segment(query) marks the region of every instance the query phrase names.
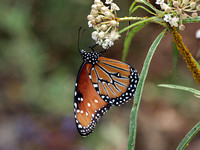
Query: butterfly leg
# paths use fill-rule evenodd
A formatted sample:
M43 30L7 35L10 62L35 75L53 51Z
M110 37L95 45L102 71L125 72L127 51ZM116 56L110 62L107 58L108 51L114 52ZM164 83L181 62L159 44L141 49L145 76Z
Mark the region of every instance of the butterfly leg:
M94 48L99 44L95 44L97 43L95 42L90 45L89 46L89 47L94 53Z

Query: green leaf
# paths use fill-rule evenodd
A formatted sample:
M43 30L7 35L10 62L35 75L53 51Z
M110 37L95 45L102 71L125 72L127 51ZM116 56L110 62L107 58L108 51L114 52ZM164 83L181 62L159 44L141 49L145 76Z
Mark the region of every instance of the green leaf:
M128 34L125 39L123 52L122 61L125 61L127 55L131 42L132 39L135 34L148 24L149 23L143 23L145 24L141 24L132 29Z
M177 74L177 69L178 67L177 68L178 64L178 59L180 55L179 50L178 50L176 45L173 41L172 43L173 57L173 77L175 78Z
M133 10L132 8L131 14L136 11L136 10L140 8L153 15L156 16L156 14L145 7L140 5L136 6Z
M182 90L187 91L195 94L193 95L198 98L200 98L200 91L189 87L182 86L169 84L160 84L157 86L169 88Z
M194 136L200 131L200 122L198 122L187 134L184 138L179 145L176 150L185 150L186 146L188 146L190 141L191 141Z
M183 19L183 23L199 23L200 21L200 16L199 16L195 18L188 18L184 20Z
M134 1L131 5L129 9L129 18L131 15L131 13L136 3L136 1Z
M136 2L144 3L146 5L156 12L159 12L159 10L157 9L150 3L145 0L136 0Z
M167 30L166 28L162 33L159 34L159 35L152 44L147 55L145 60L144 63L141 73L139 81L137 87L134 100L133 106L131 112L130 120L129 135L128 145L127 150L134 150L135 148L136 137L137 125L137 119L139 107L141 100L141 99L143 88L147 75L150 64L151 61L157 47L164 35Z

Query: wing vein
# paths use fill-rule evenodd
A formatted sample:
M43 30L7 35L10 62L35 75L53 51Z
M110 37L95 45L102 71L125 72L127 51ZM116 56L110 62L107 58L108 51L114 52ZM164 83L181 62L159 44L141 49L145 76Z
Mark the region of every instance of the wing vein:
M117 81L113 79L111 75L115 75L114 74L109 72L105 69L99 65L97 64L96 64L98 67L106 73L108 74L112 81L112 83L111 83L117 90L118 91L121 93L124 93L113 83L117 83L125 87L128 87L122 83Z
M110 67L121 70L127 72L131 72L129 70L123 69L109 64L102 62L98 62L101 63ZM98 64L97 63L97 65L98 65Z
M98 79L98 88L99 86L100 79L96 69L95 70L95 66L94 69ZM103 83L102 84L102 85L108 96L108 92L105 87Z

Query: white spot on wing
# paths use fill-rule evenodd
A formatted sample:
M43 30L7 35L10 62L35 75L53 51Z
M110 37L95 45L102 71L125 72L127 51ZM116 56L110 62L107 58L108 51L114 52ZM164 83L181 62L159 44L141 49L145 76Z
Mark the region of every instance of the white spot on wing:
M78 128L82 128L82 125L80 124L79 123Z
M95 88L98 87L98 84L93 84L93 85Z
M74 103L74 107L77 108L77 103Z
M97 103L98 103L98 100L95 99L94 102Z

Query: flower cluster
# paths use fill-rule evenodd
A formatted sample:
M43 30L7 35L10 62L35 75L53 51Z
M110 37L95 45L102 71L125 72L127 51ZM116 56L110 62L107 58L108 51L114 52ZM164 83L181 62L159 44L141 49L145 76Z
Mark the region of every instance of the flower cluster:
M198 13L196 12L200 11L200 0L192 1L194 0L177 0L168 1L166 2L170 2L166 4L164 0L157 0L156 3L156 4L160 5L161 9L165 11L164 16L164 21L169 23L171 27L179 27L180 30L184 30L185 26L183 24L183 20L187 19L188 18L196 18L198 15Z
M114 41L118 39L120 36L118 32L119 20L117 17L116 11L118 11L120 10L118 6L114 3L112 1L114 0L106 0L105 4L108 6L105 6L103 2L100 1L102 0L94 0L94 4L91 7L91 11L89 15L87 16L88 22L89 27L93 27L95 30L96 31L92 32L92 37L96 42L96 43L100 45L105 49L106 49L114 45Z

